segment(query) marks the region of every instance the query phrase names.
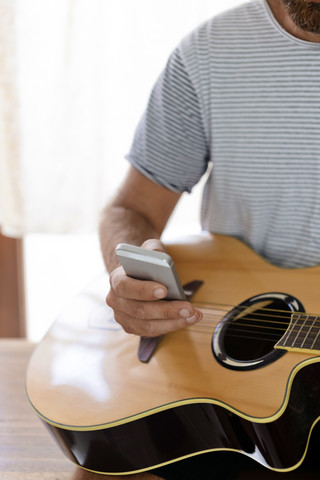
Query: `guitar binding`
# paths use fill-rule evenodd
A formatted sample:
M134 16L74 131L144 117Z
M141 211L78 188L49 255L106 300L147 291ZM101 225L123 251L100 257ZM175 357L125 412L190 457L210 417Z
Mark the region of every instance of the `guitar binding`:
M257 295L246 300L235 307L226 314L216 327L212 340L212 350L217 361L226 368L234 370L251 370L261 368L277 360L285 354L287 351L273 348L288 328L292 314L296 312L305 312L303 305L298 299L288 294L277 292L271 292Z

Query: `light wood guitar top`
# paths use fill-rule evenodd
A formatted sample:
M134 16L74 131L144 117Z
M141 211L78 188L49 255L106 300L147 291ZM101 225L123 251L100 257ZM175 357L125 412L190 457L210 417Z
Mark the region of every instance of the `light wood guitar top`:
M102 428L128 422L175 405L204 402L215 403L237 413L241 416L263 422L273 421L284 409L288 399L286 394L296 372L307 362L319 361L317 355L289 352L272 364L256 370L238 371L227 369L218 363L212 353L212 335L215 327L228 310L249 297L266 292L284 292L298 297L308 313L320 313L319 289L320 267L292 270L278 268L266 262L242 243L230 237L202 234L167 245L168 251L173 258L183 284L198 278L205 282L191 301L196 304L211 304L204 309L204 321L198 324L165 336L148 364L141 363L137 357L139 338L125 333L113 319L112 310L104 304L109 280L103 275L70 304L53 325L33 355L27 372L27 394L32 405L46 421L55 425L86 429Z

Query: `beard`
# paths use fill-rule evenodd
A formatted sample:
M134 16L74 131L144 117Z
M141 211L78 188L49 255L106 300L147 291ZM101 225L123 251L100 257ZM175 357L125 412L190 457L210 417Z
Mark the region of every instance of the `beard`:
M320 34L320 4L306 0L281 0L291 18L296 25L303 30L311 33Z

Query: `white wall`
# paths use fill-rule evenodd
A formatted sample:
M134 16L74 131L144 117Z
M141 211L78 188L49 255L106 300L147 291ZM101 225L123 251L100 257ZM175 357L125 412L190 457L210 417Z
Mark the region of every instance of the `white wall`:
M111 73L105 77L106 86L111 92L104 114L105 128L111 133L105 162L113 162L114 183L118 183L123 176L127 166L124 156L128 150L136 124L142 113L148 98L150 90L172 50L184 35L204 20L221 11L242 3L238 0L225 0L219 3L212 0L119 0L105 4L111 18L106 29L105 41L109 41L111 45L107 71ZM25 263L26 279L28 335L31 340L38 342L66 303L97 275L104 269L96 233L85 235L27 235L25 239ZM184 197L167 229L167 237L199 230L198 216L201 187L197 187L192 195ZM82 5L88 0L78 1Z

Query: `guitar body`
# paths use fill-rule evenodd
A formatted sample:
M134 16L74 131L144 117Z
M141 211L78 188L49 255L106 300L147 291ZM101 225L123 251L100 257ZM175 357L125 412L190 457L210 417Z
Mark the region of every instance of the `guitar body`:
M228 311L248 298L268 292L283 292L298 298L307 312L320 313L319 288L320 267L290 270L276 267L264 261L241 242L229 237L205 234L183 239L178 243L166 245L174 261L183 284L199 278L205 282L191 301L204 307L204 322L164 336L148 364L140 362L137 356L139 338L124 333L113 319L111 310L105 304L107 281L105 274L73 301L57 320L34 352L28 367L26 385L28 398L32 406L57 440L64 452L78 465L92 471L119 475L147 470L188 457L218 450L242 452L269 468L281 471L293 470L302 462L307 450L310 434L320 415L320 359L318 350L288 348L282 351L283 355L258 368L233 369L222 364L213 353L213 334ZM241 356L242 341L241 337L235 342ZM287 323L280 337L286 332Z

